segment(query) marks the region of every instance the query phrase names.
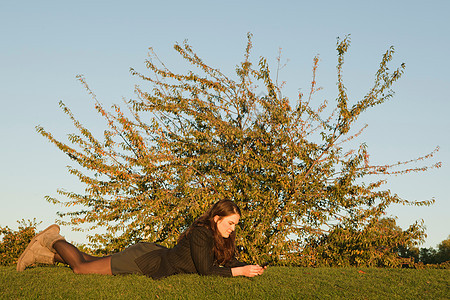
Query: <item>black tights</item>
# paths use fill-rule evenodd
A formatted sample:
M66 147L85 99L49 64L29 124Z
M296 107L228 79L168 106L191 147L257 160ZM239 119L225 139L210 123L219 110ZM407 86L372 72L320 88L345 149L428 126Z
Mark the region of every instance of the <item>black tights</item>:
M61 240L54 243L53 246L57 253L55 255L55 262L59 262L67 264L71 267L74 273L81 274L100 274L111 275L111 256L99 257L92 256L80 251L73 245L63 240Z

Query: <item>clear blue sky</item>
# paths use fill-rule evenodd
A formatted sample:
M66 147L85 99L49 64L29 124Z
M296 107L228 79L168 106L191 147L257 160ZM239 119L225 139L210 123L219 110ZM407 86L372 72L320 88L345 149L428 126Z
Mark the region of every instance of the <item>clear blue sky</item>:
M388 213L399 216L397 223L404 228L416 220L424 219L428 235L425 246L434 247L450 234L450 202L449 133L450 40L449 1L305 1L92 1L0 1L0 123L0 226L17 227L16 220L34 218L43 222L39 230L56 220L56 211L63 209L45 202L44 195L56 196L56 188L79 191L83 188L67 171L66 165L74 165L63 153L35 132L35 125L42 125L56 136L65 139L65 134L73 132L73 127L58 107L58 101L63 100L87 127L100 131L104 129L104 123L94 111L89 96L75 78L76 74L84 74L90 86L103 104L121 103L122 97L133 98L134 84L140 83L129 74L129 67L145 72L144 62L149 47L154 47L161 59L176 70L183 71L184 65L171 46L186 39L205 61L230 75L243 56L247 32L253 32L255 62L262 54L273 66L279 47L283 48L283 57L290 60L280 77L288 83L284 94L295 96L298 89L308 91L313 55L321 54L317 81L325 89L315 100L326 98L332 102L335 97L336 37L351 34L352 45L346 58L344 78L353 101L361 98L369 88L382 54L391 44L397 49L393 66L406 62L406 74L395 87L396 95L392 100L366 114L364 118L369 127L359 141L367 143L373 162L393 163L414 158L432 151L437 146L441 146L437 157L429 162L443 161L442 168L423 173L391 178L388 188L408 200L437 199L432 207L392 207ZM84 242L84 233L73 232L68 228L62 229L69 241Z

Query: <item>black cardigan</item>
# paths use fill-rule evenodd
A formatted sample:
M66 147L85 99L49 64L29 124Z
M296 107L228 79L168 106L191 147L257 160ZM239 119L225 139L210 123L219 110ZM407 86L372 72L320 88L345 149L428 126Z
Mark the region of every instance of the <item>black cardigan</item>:
M213 249L213 234L211 230L205 227L199 226L195 226L187 236L183 237L173 249L163 248L149 252L135 259L135 262L143 274L156 279L182 273L197 273L201 275L217 275L227 277L233 276L230 268L247 265L234 258L224 266L219 266L214 258Z

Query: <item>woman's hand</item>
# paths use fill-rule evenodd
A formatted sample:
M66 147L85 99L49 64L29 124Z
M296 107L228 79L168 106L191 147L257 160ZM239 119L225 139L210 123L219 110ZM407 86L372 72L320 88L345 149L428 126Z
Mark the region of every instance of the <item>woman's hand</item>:
M233 276L240 276L253 277L257 275L262 275L266 267L262 267L258 265L247 265L245 266L232 268L231 270Z

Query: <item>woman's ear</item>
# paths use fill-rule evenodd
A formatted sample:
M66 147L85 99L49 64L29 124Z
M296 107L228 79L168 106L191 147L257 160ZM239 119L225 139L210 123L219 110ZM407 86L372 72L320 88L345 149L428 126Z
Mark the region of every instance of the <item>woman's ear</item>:
M213 218L214 222L217 223L220 218L218 215L215 215Z

